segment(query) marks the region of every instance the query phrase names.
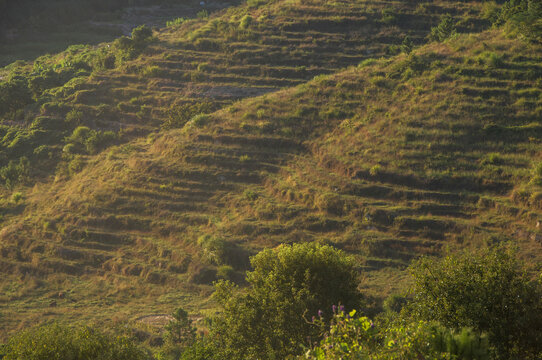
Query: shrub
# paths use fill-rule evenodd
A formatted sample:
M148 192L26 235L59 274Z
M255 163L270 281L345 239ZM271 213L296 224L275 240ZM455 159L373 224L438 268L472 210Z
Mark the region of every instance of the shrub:
M228 244L225 240L208 235L204 235L199 237L197 243L202 248L203 256L209 263L217 265L221 265L225 263L225 261Z
M8 189L13 189L16 184L25 182L28 179L30 171L30 165L29 160L25 157L21 157L18 163L12 160L9 162L7 166L0 168L0 177Z
M229 280L233 281L235 273L235 271L232 266L226 265L222 265L224 266L220 266L217 270L217 277L220 279Z
M399 313L402 309L407 303L408 301L406 297L404 296L399 295L395 294L390 296L384 301L383 306L385 311Z
M145 45L147 41L149 41L152 36L152 29L150 28L146 25L142 25L133 29L131 34L131 38L134 43L135 43L136 47L140 47Z
M381 174L382 170L381 166L377 164L370 168L369 173L372 176L379 176L377 175Z
M123 61L132 59L136 57L143 52L152 38L152 29L145 25L142 25L132 30L131 38L124 36L117 39L113 44L117 54L117 59L122 62Z
M430 39L434 41L439 41L441 42L451 37L456 34L455 25L451 16L448 14L442 17L442 19L438 26L432 28L431 30Z
M0 82L0 115L1 115L21 109L32 102L32 96L30 91L25 80L21 78L17 78L4 82Z
M218 40L205 38L197 38L199 39L195 40L194 45L197 49L204 51L215 51L220 49L221 48L221 44Z
M225 351L224 357L230 359L243 359L250 358L269 359L273 358L282 359L291 354L299 354L301 350L300 344L305 342L308 337L318 338L318 333L314 327L306 322L304 314L315 314L321 309L330 309L332 304L342 303L351 308L359 305L360 298L357 288L357 277L352 260L336 249L311 243L304 244L284 245L272 250L265 250L250 259L254 270L247 273L247 280L250 285L244 294L234 293L236 287L231 283L222 281L217 284L215 296L224 311L213 323L212 333ZM326 318L330 319L330 314L326 314Z
M70 137L66 138L66 145L63 150L64 152L69 153L85 152L91 154L97 153L100 150L107 145L112 143L117 139L117 135L111 131L101 131L93 130L85 126L80 126L75 129Z
M436 320L451 328L471 327L478 332L487 332L491 344L501 359L534 359L542 350L542 292L540 284L530 282L512 253L501 248L476 252L468 251L439 260L422 259L411 269L415 279L415 296L412 308L414 314L422 319Z
M489 68L497 68L501 67L505 64L504 63L502 55L497 54L493 52L483 52L483 53L479 55L476 59L479 65L485 65Z
M73 175L83 170L84 166L85 166L85 162L81 155L75 155L69 162L67 166L67 168L69 175Z
M316 360L339 359L401 360L408 359L425 359L444 360L450 359L489 360L487 339L474 333L467 329L463 329L460 333L456 333L434 322L415 322L403 324L392 324L381 328L373 323L369 318L357 316L355 309L348 314L343 311L336 309L330 327L321 319L313 318L313 324L319 327L324 335L322 341L317 345L310 349L300 358Z
M46 69L32 76L28 81L28 87L32 93L35 99L39 98L44 91L61 85L62 83L58 73L51 69Z
M172 315L172 319L165 327L165 337L166 343L164 352L170 356L177 358L181 355L183 349L192 345L196 338L196 330L192 324L192 320L188 318L188 313L182 308L178 308Z
M83 118L83 112L74 108L67 113L65 119L66 122L72 125L78 125L82 122Z
M150 65L145 67L140 71L140 72L143 77L159 77L164 75L166 73L158 66L154 65Z
M169 27L176 26L181 24L187 21L189 19L182 17L166 22L166 26Z
M192 125L198 128L202 128L204 126L209 122L210 118L210 116L206 114L198 114L191 118L189 122Z
M166 129L177 128L183 127L190 119L199 114L206 114L211 112L215 110L215 106L211 103L207 102L200 102L196 103L189 103L178 105L172 105L168 110L166 119L161 126Z
M56 118L50 117L46 117L40 116L35 119L30 126L31 131L32 130L63 130L64 128L64 120Z
M401 51L407 54L410 54L412 51L414 47L414 44L408 35L403 39L403 41L400 48L401 48Z
M542 186L542 162L538 162L540 163L535 164L532 171L531 183L535 185Z
M315 205L320 211L324 211L333 214L338 215L342 215L345 210L345 203L343 199L338 194L332 193L323 193L325 194L320 194L315 197Z
M239 27L242 30L246 30L252 24L253 20L253 18L249 15L247 14L242 18L240 22Z
M64 360L68 359L73 360L137 360L150 359L150 357L137 347L127 338L123 336L111 336L89 327L69 327L52 324L30 329L22 332L9 339L4 350L4 360Z
M386 8L382 10L381 15L381 20L384 24L388 24L388 25L396 22L397 20L395 14L395 12L393 8Z
M204 259L209 263L215 265L228 265L240 268L246 268L248 259L248 254L241 248L234 243L225 240L221 238L214 237L210 235L203 235L198 240L198 245L201 247Z
M502 24L507 23L509 32L514 35L518 35L529 41L540 43L542 36L542 2L535 0L508 0L503 6L499 17L496 22L496 24Z
M23 198L23 194L20 192L16 192L14 193L13 193L11 198L12 202L16 204L20 202Z

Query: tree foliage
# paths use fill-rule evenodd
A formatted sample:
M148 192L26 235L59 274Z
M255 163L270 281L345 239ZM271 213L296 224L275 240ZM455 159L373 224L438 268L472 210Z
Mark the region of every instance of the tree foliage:
M504 4L499 17L497 20L497 24L507 23L509 26L512 33L517 34L532 42L542 42L542 2L539 0L510 0Z
M512 252L503 248L475 252L465 252L438 260L423 259L412 268L415 281L415 298L412 308L416 316L428 320L436 320L448 327L458 329L462 327L470 327L479 332L486 332L492 345L499 356L506 359L534 359L542 353L542 291L539 283L529 281Z
M431 28L430 39L434 41L439 41L441 42L451 37L456 34L455 24L452 17L448 14L441 19L441 21L438 26Z
M3 349L4 355L3 360L121 360L144 360L149 358L146 353L141 350L126 337L117 335L113 337L89 327L68 327L55 324L51 324L23 331L10 339Z
M7 113L21 109L32 102L32 95L24 78L16 77L4 82L0 82L0 116Z
M245 293L235 293L236 289L234 285L228 282L221 282L217 284L216 298L223 309L223 314L214 321L212 333L219 341L221 349L226 349L226 358L233 359L257 358L262 359L281 359L291 354L299 354L301 350L300 344L306 343L308 338L318 338L318 331L305 320L305 315L317 313L323 309L330 309L333 304L341 303L350 308L359 306L360 298L357 288L357 277L352 260L339 251L329 246L322 246L315 244L297 244L290 246L284 245L272 250L264 250L250 260L255 271L247 273L247 280L250 285ZM326 314L325 318L329 319L331 314Z
M442 326L436 322L416 321L404 324L398 322L386 324L379 326L365 316L357 316L355 309L348 314L340 310L335 313L329 326L320 319L315 319L312 323L320 328L323 334L323 339L317 344L306 351L299 359L322 360L362 360L370 360L439 359L489 360L487 337L478 335L466 328L459 332L455 332Z

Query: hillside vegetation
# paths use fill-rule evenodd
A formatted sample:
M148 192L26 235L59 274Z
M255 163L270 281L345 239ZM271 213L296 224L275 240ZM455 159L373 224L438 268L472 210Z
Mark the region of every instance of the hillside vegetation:
M365 1L357 2L310 1L255 1L192 20L181 19L156 32L141 26L129 36L97 47L81 46L28 63L18 62L0 70L1 155L3 229L0 235L1 306L0 325L3 336L16 328L45 320L117 322L168 312L181 305L199 318L215 311L211 283L221 278L243 285L251 254L283 244L311 241L339 248L353 255L370 311L379 311L382 298L407 289L406 267L420 255L439 255L465 247L484 247L513 240L532 275L540 270L542 236L537 229L542 209L541 168L542 68L540 43L528 40L537 27L490 28L494 9L478 2L437 1L430 3Z

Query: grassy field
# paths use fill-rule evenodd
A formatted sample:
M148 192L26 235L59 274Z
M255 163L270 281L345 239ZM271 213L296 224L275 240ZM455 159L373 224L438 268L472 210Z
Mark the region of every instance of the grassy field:
M542 69L539 46L507 38L501 30L489 30L479 2L438 1L425 5L396 1L329 2L316 0L252 2L157 31L144 54L113 69L91 72L79 83L62 84L29 108L27 118L37 115L66 120L74 109L78 112L78 125L118 134L117 142L104 150L71 157L62 155L74 126L60 130L54 142L47 143L51 152L47 165L33 164L34 179L2 194L3 229L0 235L0 335L48 319L119 324L130 321L132 326L147 329L142 316L168 313L181 305L198 319L214 311L211 297L213 280L226 278L242 284L249 257L261 249L285 243L312 241L331 244L357 257L363 278L362 289L377 301L408 288L406 266L419 255L442 255L447 251L513 240L533 271L540 271L541 249L537 226L542 208L537 166L540 161L540 120L542 112ZM458 20L458 35L448 41L425 44L431 30L447 12ZM417 46L409 55L399 48L407 34ZM32 64L18 64L0 72L31 72ZM44 63L58 63L67 57L66 52L45 59ZM27 120L14 119L4 125L25 128ZM190 109L196 112L186 119L180 115Z

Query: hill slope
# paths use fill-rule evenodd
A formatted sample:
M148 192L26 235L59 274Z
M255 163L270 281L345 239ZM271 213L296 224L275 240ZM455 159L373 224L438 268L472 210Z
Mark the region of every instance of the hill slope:
M38 186L28 193L25 208L10 205L13 215L7 216L0 249L5 304L1 312L17 314L4 323L7 330L23 319L30 323L45 315L95 319L132 318L151 312L168 311L179 304L197 312L213 306L206 302L210 282L218 277L239 279L246 268L248 255L262 248L295 241L326 241L357 255L366 278L363 285L368 293L380 296L402 289L403 270L410 260L422 254L440 254L445 249L513 239L533 265L538 263L542 252L536 222L540 216L539 178L533 170L540 160L540 121L542 98L540 46L507 39L498 30L475 35L465 35L443 43L434 43L390 59L372 60L330 76L320 76L306 84L236 103L215 113L193 117L181 129L152 134L112 148L89 159L86 168L69 178ZM296 84L295 77L283 86ZM355 55L354 64L364 56Z
M103 44L97 47L75 46L60 54L42 57L31 63L17 62L0 71L4 86L0 91L0 113L3 118L0 165L4 166L23 157L29 158L31 178L45 179L54 174L60 161L60 169L55 175L70 173L68 162L74 157L63 148L70 143L69 137L77 126L86 126L97 131L97 146L86 153L102 149L112 142L125 142L156 130L159 125L182 126L185 119L181 115L189 106L193 112L215 110L241 98L251 97L300 84L317 75L331 73L347 66L358 64L361 60L395 53L407 34L414 44L424 43L432 27L438 24L443 14L455 14L459 31L477 31L489 26L489 22L480 18L481 2L465 4L455 1L444 1L418 6L409 2L364 1L359 3L314 1L308 2L252 2L217 13L208 18L192 19L154 33L152 39L120 39L112 44ZM110 141L103 140L99 135L107 131L116 132L105 137ZM4 92L18 95L16 100L4 94Z

